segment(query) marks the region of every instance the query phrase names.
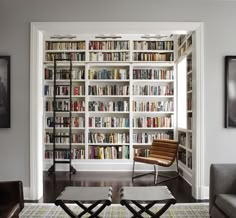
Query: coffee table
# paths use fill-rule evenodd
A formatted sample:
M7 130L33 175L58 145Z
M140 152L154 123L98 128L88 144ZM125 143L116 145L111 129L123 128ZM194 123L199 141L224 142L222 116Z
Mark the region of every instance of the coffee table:
M120 203L125 206L132 212L134 216L132 217L136 217L143 218L141 214L145 212L154 218L159 217L168 209L171 205L176 203L176 199L174 197L168 189L167 186L148 186L146 187L122 187L120 190ZM160 210L156 213L151 212L153 211L148 210L157 203L164 203L164 204ZM137 206L138 210L134 210L136 209L130 204L135 204L133 205ZM146 206L140 205L143 203L147 203Z
M111 205L112 199L112 188L110 187L79 187L69 186L65 188L65 189L59 196L55 201L55 205L60 206L70 217L74 218L78 218L83 216L84 214L89 213L91 214L90 218L95 217L100 217L98 216L105 207ZM76 204L83 209L83 211L77 215L70 209L66 203L74 203ZM87 207L83 204L86 203L90 203L91 205ZM96 210L92 210L99 204L101 204Z

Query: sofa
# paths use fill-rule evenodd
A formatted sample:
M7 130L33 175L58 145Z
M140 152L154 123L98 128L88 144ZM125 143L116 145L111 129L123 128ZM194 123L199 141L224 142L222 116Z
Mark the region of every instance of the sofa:
M21 211L24 207L23 187L23 185L21 181L20 181L1 181L0 184L0 218L15 218L19 217L20 210Z
M210 182L209 187L210 191L209 194L209 212L211 217L214 218L221 218L230 217L235 218L236 216L236 164L212 164L210 167Z

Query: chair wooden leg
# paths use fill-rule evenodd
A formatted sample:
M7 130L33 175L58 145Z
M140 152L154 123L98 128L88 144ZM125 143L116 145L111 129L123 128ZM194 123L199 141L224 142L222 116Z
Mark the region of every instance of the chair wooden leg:
M156 165L154 163L154 184L156 184L158 176L158 170L156 169Z
M132 175L132 180L134 176L135 161L134 160L133 162Z

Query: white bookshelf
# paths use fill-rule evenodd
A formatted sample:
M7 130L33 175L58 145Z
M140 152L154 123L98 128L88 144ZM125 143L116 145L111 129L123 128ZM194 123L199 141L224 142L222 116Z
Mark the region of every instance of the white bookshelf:
M193 66L193 61L192 38L192 34L187 34L189 35L180 35L177 40L178 47L177 52L178 50L178 59L180 60L185 57L186 57L187 62L186 63L186 104L187 108L186 117L186 129L178 129L178 139L180 143L179 146L179 162L180 162L179 166L182 171L182 175L187 181L191 183L192 172L193 166L193 133L194 135L193 128L194 123L193 116L194 118L193 113L194 113L193 108L193 99L195 92L194 94L193 83L193 78L194 70L192 66Z
M75 106L71 113L73 117L84 118L84 126L74 127L71 128L73 134L83 135L83 139L72 143L72 147L83 153L80 157L73 159L73 165L76 169L82 163L86 164L91 163L104 162L121 164L132 161L136 145L140 149L146 149L151 143L153 138L176 138L176 111L175 107L176 95L176 84L174 48L174 42L172 38L165 40L142 39L137 35L130 35L125 39L99 39L83 36L84 38L70 40L45 39L45 58L44 63L45 69L53 70L53 66L54 54L58 57L68 57L68 54L73 54L72 68L74 72L84 72L83 77L72 79L72 87L83 87L85 93L72 95L72 102L80 106ZM53 95L50 93L44 96L45 109L44 113L45 125L45 135L52 133L52 128L47 126L47 118L52 117L52 105ZM46 77L44 81L44 90L53 85L53 80ZM45 138L44 142L45 152L49 152L52 143ZM44 168L46 171L51 159L51 154L45 154L45 164ZM56 83L62 86L68 82L68 78L59 78ZM57 64L62 69L66 69L69 65L62 61ZM66 95L59 95L63 107L67 97ZM68 111L61 111L56 114L62 117L69 113ZM66 133L68 128L60 127L59 132ZM143 44L149 44L154 46L152 47L140 46ZM59 145L63 147L67 144L60 141ZM139 48L134 47L135 42L140 44ZM138 71L142 72L138 78L136 75ZM67 41L72 46L67 46Z

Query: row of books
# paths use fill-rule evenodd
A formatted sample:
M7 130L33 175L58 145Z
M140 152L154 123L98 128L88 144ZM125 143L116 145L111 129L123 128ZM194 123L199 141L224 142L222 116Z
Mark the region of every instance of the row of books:
M69 127L70 125L70 118L68 117L55 117L55 127ZM83 117L72 117L71 120L71 127L84 127L85 125L85 118ZM54 127L54 117L47 117L46 119L46 123L47 127Z
M192 69L192 56L191 56L187 58L187 72L191 71Z
M89 127L112 127L112 128L116 127L120 127L122 128L127 127L128 129L129 125L129 118L121 117L89 117Z
M85 159L85 153L84 149L81 149L75 148L71 150L71 152L68 150L59 150L55 151L55 158L58 159ZM45 150L45 159L52 159L53 157L53 150Z
M133 127L136 128L153 128L151 127L158 128L169 128L173 127L173 115L169 116L161 117L141 117L133 118Z
M135 148L134 151L134 156L147 157L149 157L150 153L150 149L139 148Z
M94 69L90 69L89 72L88 77L90 80L97 79L113 79L118 80L118 79L122 80L129 79L129 73L127 69L121 68L113 68L111 69L97 69L99 70Z
M116 85L89 85L88 90L88 94L91 95L129 95L129 85L118 85L114 84Z
M192 110L192 96L191 95L187 95L187 110Z
M166 95L166 96L170 95L174 95L174 92L173 85L133 85L133 95L141 95L145 96L154 95Z
M181 131L178 135L178 139L180 144L184 146L186 146L186 133L182 132Z
M129 111L129 102L127 101L108 101L110 102L102 101L90 101L89 104L89 111L108 111L112 112L117 111L117 112L124 111L122 112Z
M187 91L191 91L192 89L192 75L190 75L189 77L188 75L187 84Z
M56 85L56 89L55 94L59 96L66 96L70 95L70 89L69 85ZM78 95L76 96L85 95L85 86L83 85L73 85L72 88L72 95ZM54 86L52 85L45 85L44 88L44 95L47 96L53 96L54 92Z
M54 138L54 134L51 132L46 132L45 134L45 138L44 142L47 143L53 143L55 138L55 143L69 143L70 141L69 133L67 132L56 132ZM85 137L84 132L80 132L82 133L71 133L71 143L84 143L85 141Z
M129 41L119 40L121 41L109 41L103 40L105 41L89 41L89 50L128 50L129 48ZM134 46L134 50L173 50L174 46L174 42L172 41L134 41ZM85 50L85 41L68 41L64 42L54 41L46 41L45 48L47 50Z
M136 79L141 80L146 80L144 79L151 80L155 80L153 79L160 80L173 80L174 78L174 74L173 70L159 69L134 69L133 72L133 79L136 80Z
M143 101L139 102L137 101L133 101L132 106L132 111L137 112L173 112L174 110L174 102L172 101L163 101L147 102Z
M85 61L85 52L68 52L60 53L62 52L58 53L57 52L53 53L46 53L45 57L45 61L54 61L56 59L71 59L73 61Z
M186 165L186 150L185 150L181 148L179 148L178 153L178 158L182 163Z
M153 139L173 139L173 131L166 131L164 132L154 132L156 133L148 132L141 132L133 133L133 143L147 143L151 144L153 141Z
M174 48L174 42L172 41L135 41L133 42L134 44L134 50L173 50Z
M128 50L129 48L129 42L127 41L89 41L89 50Z
M56 100L55 102L53 101L45 101L45 111L50 112L52 112L54 109L54 105L56 111L69 112L70 110L70 101L68 100ZM71 103L71 111L85 111L85 102L84 100L78 101L73 100Z
M90 131L88 137L89 143L129 143L129 133L120 133L116 132L110 133L104 133L98 132L94 133Z
M168 53L156 53L150 52L152 53L144 52L134 52L133 55L133 60L136 61L174 61L174 54L172 52Z
M92 61L128 61L129 59L129 53L127 52L91 52L89 55L89 60Z
M89 146L89 158L92 159L129 159L129 147L128 145L126 146L93 146Z
M187 166L188 168L192 169L192 155L188 155L188 159Z
M85 41L71 41L63 42L59 41L61 42L55 41L46 41L45 48L47 50L85 50Z
M187 128L190 130L192 130L192 114L191 117L188 113L187 122Z
M73 69L70 73L70 70L68 69L63 69L57 70L56 75L56 80L69 80L70 78L70 77L75 80L77 79L80 80L80 79L83 80L85 79L85 72L84 68L76 68L78 69ZM54 80L54 70L52 69L45 68L45 80Z

